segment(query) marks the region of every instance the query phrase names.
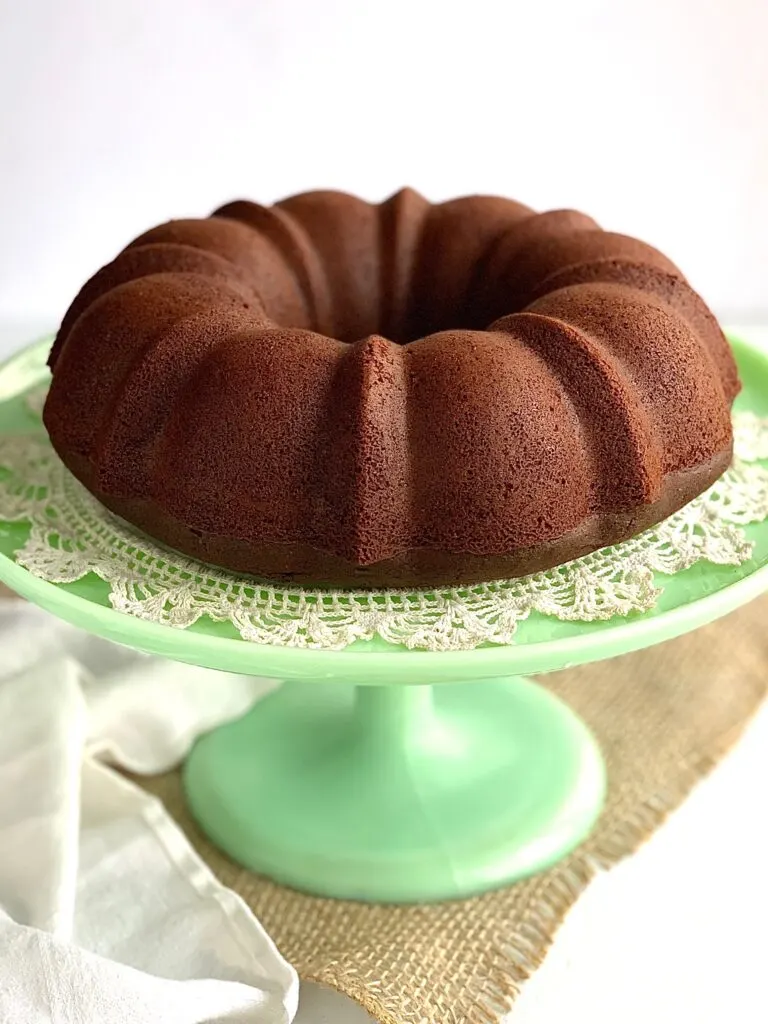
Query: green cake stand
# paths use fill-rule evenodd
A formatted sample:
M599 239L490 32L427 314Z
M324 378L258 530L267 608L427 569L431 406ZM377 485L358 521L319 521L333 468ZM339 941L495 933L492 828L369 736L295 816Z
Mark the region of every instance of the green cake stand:
M124 645L186 663L278 680L284 683L241 718L200 738L183 771L186 795L195 818L214 842L241 864L291 886L319 895L373 901L422 902L463 897L507 884L552 865L587 836L602 808L606 782L602 756L587 728L568 707L525 676L608 658L669 639L717 618L768 589L768 522L745 528L755 547L751 561L736 567L699 563L677 576L659 578L665 591L653 612L596 623L570 623L534 614L520 625L516 644L442 653L412 651L380 641L358 642L341 651L318 651L252 644L239 638L230 624L203 620L184 630L135 619L111 608L107 584L92 574L72 584L50 584L31 574L13 560L29 531L23 524L0 523L0 578L15 591L70 623ZM25 431L33 423L23 395L45 380L46 341L24 351L0 370L0 433ZM745 387L738 406L768 416L768 360L755 347L733 341Z

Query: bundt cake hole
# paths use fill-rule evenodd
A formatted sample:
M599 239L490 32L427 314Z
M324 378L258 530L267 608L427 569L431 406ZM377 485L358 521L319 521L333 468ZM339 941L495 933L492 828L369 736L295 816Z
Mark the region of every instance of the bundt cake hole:
M497 309L503 309L506 315L519 312L522 306L511 307L503 300L507 290L508 282L504 282L494 294L477 294L463 286L453 293L442 290L413 291L409 310L399 327L391 324L392 317L386 309L381 309L369 318L374 323L368 335L379 335L399 345L406 345L429 335L446 332L485 331L498 317ZM346 344L353 344L368 336L358 331L350 332L338 328L326 331L329 335ZM313 322L311 329L320 333L325 333L322 325ZM301 325L282 322L281 326L292 329Z
M453 312L457 304L451 295L443 294L437 302L434 295L424 295L424 304L438 308L438 314L427 323L415 316L410 316L403 325L401 330L390 335L389 340L401 345L405 345L431 334L447 332L476 331L485 331L495 318L491 311L484 307L472 315L465 311ZM471 309L473 305L471 294L464 298L464 304ZM341 339L353 343L357 338ZM507 310L511 313L518 310Z

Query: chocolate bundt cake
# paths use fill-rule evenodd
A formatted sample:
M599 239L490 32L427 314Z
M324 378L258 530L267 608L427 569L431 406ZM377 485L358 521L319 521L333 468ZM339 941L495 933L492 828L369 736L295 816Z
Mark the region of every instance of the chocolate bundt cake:
M707 307L672 263L648 244L603 230L584 214L566 210L541 214L502 198L474 196L434 205L407 188L378 206L339 192L314 192L293 196L269 208L238 200L205 219L172 221L144 233L85 284L65 316L50 356L53 380L43 417L55 448L74 475L113 512L175 549L220 566L272 579L371 587L444 585L528 574L633 535L671 514L711 484L730 464L732 446L730 407L740 386L729 345Z

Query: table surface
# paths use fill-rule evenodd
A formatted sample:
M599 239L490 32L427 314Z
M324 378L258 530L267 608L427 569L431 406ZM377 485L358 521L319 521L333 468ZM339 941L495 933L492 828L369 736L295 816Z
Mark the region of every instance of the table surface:
M747 1024L768 1021L768 993L763 983L765 941L755 936L768 917L768 832L757 809L765 804L764 790L768 772L768 707L762 709L736 748L639 853L610 872L598 877L570 912L544 964L524 987L510 1020L515 1024L549 1024L588 1016L591 1024L692 1022L708 1024L725 1021ZM303 988L297 1024L364 1024L371 1019L342 996L309 984ZM51 328L50 318L0 322L0 360ZM733 326L733 332L768 345L768 326Z

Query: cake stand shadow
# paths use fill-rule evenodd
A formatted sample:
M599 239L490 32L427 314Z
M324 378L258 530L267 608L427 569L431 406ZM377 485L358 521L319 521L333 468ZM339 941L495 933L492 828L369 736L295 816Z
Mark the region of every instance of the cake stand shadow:
M110 607L108 586L92 574L74 584L52 584L35 576L13 560L22 540L19 528L0 528L0 579L23 596L73 624L121 644L186 663L274 679L283 683L241 718L199 739L184 767L184 787L192 813L210 838L235 860L278 881L317 895L372 901L423 902L464 897L509 883L554 864L587 836L602 808L606 783L604 763L590 731L569 708L527 676L613 656L654 644L712 621L768 589L768 522L745 530L755 546L752 561L740 566L700 565L663 581L664 596L653 612L598 623L524 622L516 644L450 652L411 651L380 641L358 642L338 652L253 644L233 636L228 624L203 621L183 630L127 616ZM14 364L14 380L0 370L0 430L24 429L20 395L42 379L39 359ZM757 351L742 344L736 348L745 385L741 406L768 415L768 361Z

